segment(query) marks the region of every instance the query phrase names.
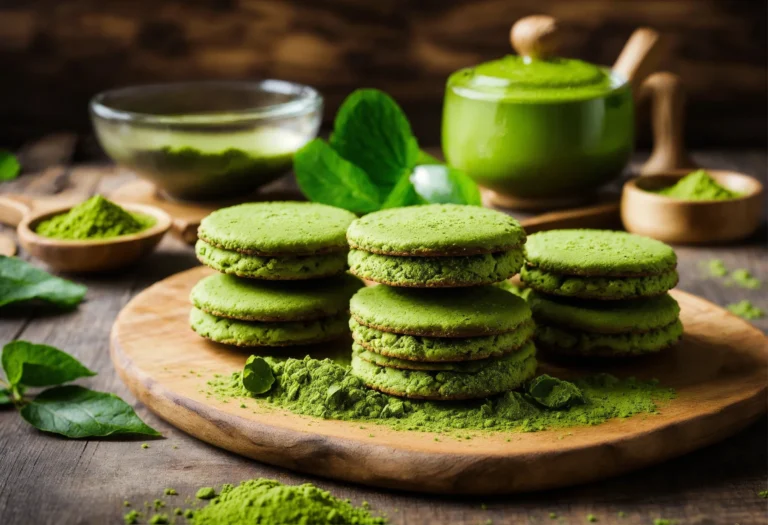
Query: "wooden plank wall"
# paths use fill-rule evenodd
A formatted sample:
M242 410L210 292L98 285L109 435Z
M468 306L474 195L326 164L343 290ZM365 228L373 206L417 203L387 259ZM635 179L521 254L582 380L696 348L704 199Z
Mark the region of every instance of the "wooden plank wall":
M567 54L606 64L612 63L632 30L641 25L653 26L668 36L670 52L666 67L683 75L689 92L688 139L689 146L764 146L766 141L766 0L233 0L3 0L0 4L0 144L11 145L54 131L88 132L87 100L101 89L131 84L191 79L278 77L313 84L327 96L326 118L331 118L340 100L357 86L378 87L391 93L403 104L424 144L438 144L443 85L448 74L458 68L502 55L509 50L507 37L510 24L519 17L538 12L553 14L563 22Z

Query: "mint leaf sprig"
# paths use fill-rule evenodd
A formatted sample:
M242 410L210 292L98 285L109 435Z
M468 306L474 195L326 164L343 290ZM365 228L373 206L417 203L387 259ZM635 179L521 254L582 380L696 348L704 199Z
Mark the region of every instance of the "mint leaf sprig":
M39 430L62 435L70 438L101 437L113 435L137 435L160 436L158 432L144 423L130 406L114 394L95 391L76 385L61 385L77 379L97 375L70 355L54 347L22 341L13 341L4 346L0 358L6 379L0 379L0 405L13 405L19 412L22 418ZM31 399L24 396L27 388L52 386Z
M334 121L334 130L328 142L316 138L297 152L294 158L294 169L300 189L310 200L343 208L359 214L369 213L381 209L431 203L448 203L481 205L480 193L474 181L461 171L446 165L421 150L403 111L389 95L376 89L361 89L352 93L341 106Z

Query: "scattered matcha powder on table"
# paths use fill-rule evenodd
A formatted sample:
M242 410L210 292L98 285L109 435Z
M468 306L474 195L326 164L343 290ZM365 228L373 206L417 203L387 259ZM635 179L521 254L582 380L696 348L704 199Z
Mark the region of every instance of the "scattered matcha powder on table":
M734 283L740 287L748 289L757 289L761 287L761 281L757 278L751 275L749 271L745 269L735 269L729 276L729 280L726 284Z
M728 272L727 268L722 260L718 259L712 259L704 263L707 269L710 276L715 277L725 277Z
M132 510L125 514L123 518L126 525L130 525L137 524L141 516L139 512L135 510Z
M681 179L674 185L655 191L657 194L669 197L686 200L727 200L741 197L744 194L733 191L721 185L704 170L698 170L687 175Z
M676 520L672 520L663 518L657 518L653 520L653 525L675 525L678 523Z
M196 499L207 500L213 499L216 495L215 489L211 487L204 487L199 489L196 493Z
M132 213L124 209L100 195L96 195L76 206L67 212L57 215L38 224L34 231L39 235L51 238L70 240L105 239L137 233L154 225L155 219L149 216Z
M765 491L761 491L758 493L759 497L763 498L764 499L768 499L768 490L763 490Z
M268 359L276 380L269 392L261 395L250 394L242 385L241 372L236 372L228 376L218 375L208 382L209 394L221 400L232 398L256 398L298 414L328 419L379 423L397 430L441 432L457 429L521 432L599 424L611 418L627 417L641 413L657 413L657 403L671 400L675 395L672 389L662 387L655 381L640 381L633 378L621 379L605 374L578 379L574 383L581 392L583 402L565 409L553 410L539 404L527 393L509 392L488 399L462 402L438 402L405 400L370 389L346 367L328 359L318 360L308 356L303 359Z
M169 516L166 514L156 514L151 517L148 523L151 525L168 525L170 522Z
M743 300L739 302L727 305L726 307L729 311L738 316L748 320L755 320L764 317L765 313L761 308L755 306L748 300Z
M591 523L597 522L598 520L596 516L592 514L588 514L586 518L587 521Z

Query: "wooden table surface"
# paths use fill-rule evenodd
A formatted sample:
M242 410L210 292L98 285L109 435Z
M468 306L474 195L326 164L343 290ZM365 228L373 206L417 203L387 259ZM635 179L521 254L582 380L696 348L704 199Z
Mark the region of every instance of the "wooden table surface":
M574 488L497 498L445 498L376 490L300 475L245 459L195 440L157 418L133 399L112 369L108 351L109 328L118 312L135 294L156 281L197 264L191 248L172 238L166 238L157 252L130 271L96 277L74 278L88 286L87 300L72 314L40 316L34 309L20 308L2 312L0 323L0 344L17 338L56 346L74 355L100 375L84 383L98 390L114 392L126 399L148 423L162 432L164 440L69 440L42 434L25 423L13 410L0 410L0 525L54 524L122 524L123 500L130 500L137 507L160 496L166 486L179 490L179 505L200 486L213 486L258 477L274 478L287 483L311 482L357 504L366 499L373 509L386 513L393 524L419 524L550 523L550 512L562 518L551 523L587 524L587 514L594 514L598 523L651 524L658 518L676 519L681 524L766 524L768 501L759 497L758 492L768 489L768 432L765 420L719 444L666 463L617 478ZM679 248L680 288L722 305L747 298L768 310L766 290L748 290L727 286L702 271L701 262L720 257L731 268L746 268L762 279L768 278L768 253L764 231L746 244L709 248ZM23 192L29 194L51 194L66 190L72 176L88 177L87 192L107 192L127 180L122 176L100 177L82 170L61 171L53 176L23 176L0 187L0 192ZM694 155L700 165L741 170L766 180L765 151L721 153L708 152ZM768 317L753 323L768 332Z

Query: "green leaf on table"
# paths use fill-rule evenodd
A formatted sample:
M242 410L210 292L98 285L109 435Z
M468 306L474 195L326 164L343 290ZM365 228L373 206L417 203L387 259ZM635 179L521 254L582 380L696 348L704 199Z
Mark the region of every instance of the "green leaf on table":
M71 385L52 388L44 391L21 409L21 415L28 422L40 430L63 435L70 438L100 437L123 434L137 434L153 436L160 436L158 432L147 425L137 416L132 407L114 394L93 391L83 387Z
M400 180L404 169L411 169L416 163L420 151L407 118L396 102L384 92L373 89L359 89L352 93L343 103L337 113L330 141L331 147L344 158L361 168L384 195L388 194Z
M40 300L48 302L61 308L68 309L76 307L82 300L85 295L87 287L59 278L39 269L16 257L0 256L0 307L13 303L31 300Z
M252 355L246 360L242 376L242 383L245 389L254 394L263 394L270 390L275 380L273 372L268 362L260 356Z
M410 178L418 194L430 203L447 203L473 205L480 206L482 202L480 192L475 182L462 171L443 164L429 164L417 166Z
M11 152L4 150L0 150L0 182L12 180L16 178L20 172L21 167L16 157Z
M59 385L83 377L89 377L97 374L84 366L76 359L67 353L50 346L21 341L14 341L5 345L2 352L2 365L9 383L13 385L22 385L30 387L37 387Z
M294 169L299 187L304 194L312 201L339 207L357 213L366 213L378 210L381 204L379 191L362 169L342 157L327 144L320 139L314 139L299 150L294 156Z
M383 209L416 205L428 203L417 192L411 180L411 173L408 171L402 175L400 180L387 197L381 207Z
M4 389L0 389L0 406L3 406L8 405L13 403L13 398L11 393L10 390L3 388Z
M583 393L575 384L544 374L535 378L528 387L528 393L538 403L548 408L555 409L563 409L578 404L583 404L585 401Z

